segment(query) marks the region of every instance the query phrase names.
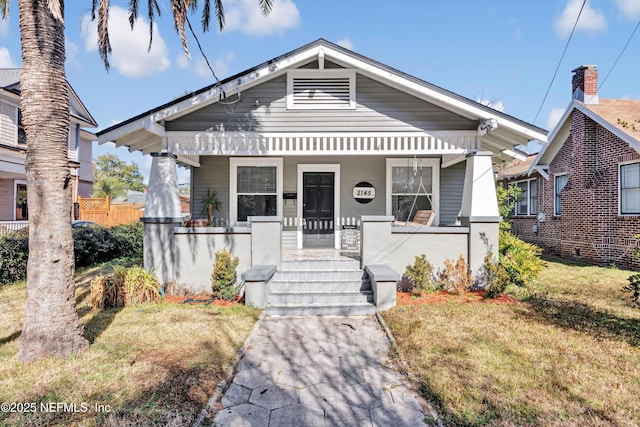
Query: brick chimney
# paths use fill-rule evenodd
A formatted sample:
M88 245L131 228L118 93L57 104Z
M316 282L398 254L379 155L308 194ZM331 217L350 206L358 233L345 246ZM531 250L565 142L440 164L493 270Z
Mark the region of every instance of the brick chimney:
M574 73L572 80L572 88L573 98L586 104L598 104L598 94L597 90L598 86L598 73L596 65L583 65L571 71Z

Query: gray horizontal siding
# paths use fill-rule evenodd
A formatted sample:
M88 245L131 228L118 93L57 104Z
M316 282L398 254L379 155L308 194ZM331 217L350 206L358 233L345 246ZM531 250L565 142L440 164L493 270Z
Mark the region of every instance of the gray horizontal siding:
M15 205L14 196L14 180L10 179L0 179L0 220L13 220L14 218Z
M13 146L17 145L17 123L15 122L16 112L16 107L5 102L0 101L0 144Z
M456 223L461 207L465 174L466 162L461 162L440 171L440 225L450 225Z
M228 131L283 132L402 132L427 130L474 130L477 123L363 76L358 75L356 81L356 93L357 107L353 110L286 110L286 75L272 79L242 93L241 101L232 106L222 106L216 103L165 124L166 129L170 131L193 131L220 130L221 125ZM254 105L257 99L259 106Z
M218 198L222 203L221 210L214 212L214 216L218 218L224 218L227 222L229 219L229 200L230 196L229 187L229 168L230 163L228 157L206 156L200 156L200 162L201 166L198 168L192 168L192 178L193 182L191 195L192 213L193 218L207 218L207 214L202 212L203 206L202 200L207 196L208 189L217 190Z
M384 157L362 156L352 156L340 158L333 156L316 156L298 157L285 157L283 163L283 192L297 192L297 164L340 164L341 208L340 216L358 218L363 215L384 215L386 206L386 161ZM216 213L217 217L229 219L229 157L200 156L201 168L193 168L192 213L194 218L205 218L206 214L202 212L202 200L206 196L208 188L216 189L223 204L221 211ZM456 223L461 206L465 172L465 161L440 171L440 225L448 225ZM376 188L376 198L368 204L360 204L352 198L352 188L362 180L370 183ZM302 195L298 194L297 201L285 200L283 204L283 217L288 218L296 217L298 203L302 203Z

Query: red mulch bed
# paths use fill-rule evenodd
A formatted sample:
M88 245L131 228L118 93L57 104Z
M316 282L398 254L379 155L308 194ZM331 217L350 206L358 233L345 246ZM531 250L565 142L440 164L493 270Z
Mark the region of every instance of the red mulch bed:
M192 305L205 305L224 306L237 305L241 303L241 299L237 299L233 301L214 299L212 301L212 294L204 293L196 295L183 296L169 295L165 295L164 301L171 303L179 304Z
M445 291L438 291L426 293L420 297L415 297L409 292L397 292L397 305L417 305L432 304L455 303L459 304L464 303L480 303L503 304L514 304L519 302L509 295L500 295L495 298L485 298L486 291L480 291L468 292L464 291L457 294L452 294Z

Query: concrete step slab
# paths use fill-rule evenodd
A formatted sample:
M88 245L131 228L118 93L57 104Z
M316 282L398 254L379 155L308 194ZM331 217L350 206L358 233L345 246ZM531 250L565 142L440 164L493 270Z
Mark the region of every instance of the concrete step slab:
M313 316L322 315L326 316L343 315L360 315L375 314L376 310L375 305L368 303L362 303L358 304L334 304L330 305L324 304L275 304L267 305L266 310L266 314L272 316L276 315L281 316Z
M370 282L356 281L334 281L330 280L306 281L287 281L275 280L270 283L270 292L300 292L307 291L330 292L354 292L371 290L371 286Z
M268 299L269 303L274 304L286 304L290 303L301 304L345 304L373 302L373 292L368 290L367 291L347 292L342 291L338 292L308 291L296 291L270 292Z

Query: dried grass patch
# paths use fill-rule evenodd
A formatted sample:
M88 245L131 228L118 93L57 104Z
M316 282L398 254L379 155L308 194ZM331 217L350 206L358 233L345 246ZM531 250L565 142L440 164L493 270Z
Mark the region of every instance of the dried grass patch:
M420 386L422 393L436 405L445 419L445 425L538 425L553 426L640 425L640 407L636 404L640 390L640 311L623 300L621 290L630 272L607 268L579 266L549 261L549 266L541 275L541 285L531 292L519 292L517 304L491 304L455 303L399 306L383 315L398 343L400 355L407 363L411 376Z
M24 314L25 286L21 285L0 288L0 372L0 402L45 402L86 403L90 409L86 412L71 412L24 414L0 414L0 425L141 425L158 424L191 425L234 360L238 348L242 346L260 312L240 305L226 307L214 306L193 306L167 303L149 304L98 311L91 309L89 283L92 277L112 270L108 268L87 270L78 275L76 292L79 314L85 325L85 334L91 343L90 349L82 354L63 360L46 359L23 365L17 361L18 339ZM96 413L94 405L109 405L110 412Z

